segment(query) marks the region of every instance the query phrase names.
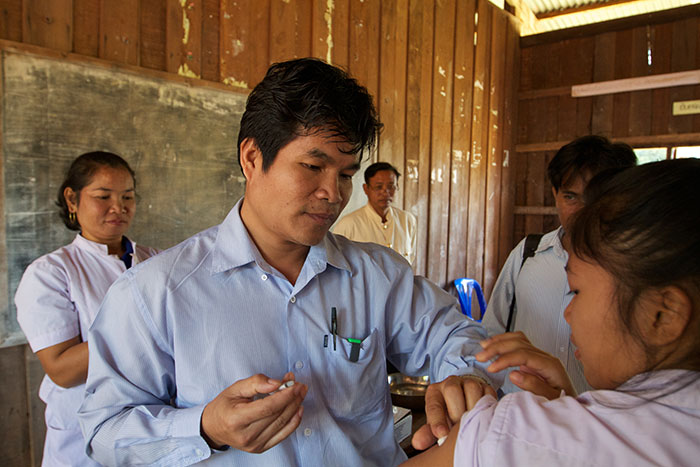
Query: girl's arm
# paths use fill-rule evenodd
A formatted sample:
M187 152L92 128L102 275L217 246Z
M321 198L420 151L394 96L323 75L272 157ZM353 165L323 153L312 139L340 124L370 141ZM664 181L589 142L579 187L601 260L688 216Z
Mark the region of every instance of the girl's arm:
M44 370L54 383L65 388L73 387L85 383L87 375L88 365L88 346L87 342L81 342L80 337L76 337L52 346L39 350L36 354Z
M452 428L446 440L441 446L435 445L421 454L411 458L401 465L403 467L419 467L423 466L428 467L452 467L454 462L454 450L460 427L460 423L456 423Z

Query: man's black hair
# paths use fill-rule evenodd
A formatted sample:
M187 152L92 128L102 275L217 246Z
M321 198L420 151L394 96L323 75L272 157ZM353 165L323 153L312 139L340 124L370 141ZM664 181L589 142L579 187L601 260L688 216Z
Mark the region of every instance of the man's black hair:
M366 184L369 185L370 180L376 173L380 171L389 170L393 172L396 176L397 180L401 175L397 169L392 165L386 162L377 162L367 167L364 173L364 179Z
M298 136L322 131L351 145L348 154L361 154L372 147L382 126L379 120L371 97L367 90L341 69L314 58L302 58L274 64L269 68L264 78L253 90L247 100L246 109L241 120L238 142L239 160L241 143L248 138L253 139L263 155L263 170L267 171L275 159L279 150Z
M557 193L562 186L567 186L574 176L592 177L603 170L618 167L630 167L636 165L637 159L633 149L625 143L619 142L613 143L603 136L587 135L576 139L560 148L549 164L547 169L548 177Z

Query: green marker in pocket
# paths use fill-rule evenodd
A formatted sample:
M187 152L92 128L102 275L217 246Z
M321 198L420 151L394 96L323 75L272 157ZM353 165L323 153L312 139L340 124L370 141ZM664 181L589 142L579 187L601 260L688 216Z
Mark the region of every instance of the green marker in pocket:
M357 362L359 358L359 353L361 346L362 340L358 339L350 338L347 339L351 344L350 362Z

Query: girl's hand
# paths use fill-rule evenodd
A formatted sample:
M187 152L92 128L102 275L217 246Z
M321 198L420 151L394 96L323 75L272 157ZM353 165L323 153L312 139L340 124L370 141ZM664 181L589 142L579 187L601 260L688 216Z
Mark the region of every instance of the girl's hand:
M522 332L512 332L494 336L482 342L483 351L474 356L479 362L486 362L494 358L496 358L486 370L490 372L497 372L509 367L520 367L509 374L510 381L521 389L543 396L551 400L560 397L562 389L568 396L577 396L573 386L564 368L559 359L533 346Z

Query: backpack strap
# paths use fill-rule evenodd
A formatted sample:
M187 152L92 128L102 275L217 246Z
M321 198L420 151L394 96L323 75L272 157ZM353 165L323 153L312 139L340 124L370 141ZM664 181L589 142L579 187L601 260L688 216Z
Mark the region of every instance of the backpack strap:
M534 256L541 240L544 234L529 234L526 238L524 246L522 260L520 266L520 270L522 268L528 258ZM510 306L506 329L505 332L510 332L513 324L515 312L515 290L514 290Z

